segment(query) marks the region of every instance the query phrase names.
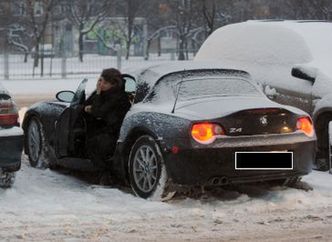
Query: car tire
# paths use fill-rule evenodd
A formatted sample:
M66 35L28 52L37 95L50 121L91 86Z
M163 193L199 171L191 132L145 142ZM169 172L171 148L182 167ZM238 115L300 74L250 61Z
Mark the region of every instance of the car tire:
M165 166L163 157L159 147L154 138L148 135L143 135L137 139L132 147L129 155L128 164L128 170L129 182L132 189L135 194L140 197L146 199L157 200L161 201L165 196L166 188L168 180L167 172Z
M0 187L3 188L9 188L14 184L15 178L15 172L10 172L2 171L0 167Z
M321 152L318 152L316 159L315 165L317 170L321 171L325 171L329 170L330 162L330 156L331 152L330 145L330 137L329 124L331 121L332 117L331 115L327 115L323 118L322 118L316 122L317 129L318 143L318 150Z
M27 129L26 136L26 140L25 138L26 143L25 147L27 148L27 152L29 159L30 164L31 166L36 168L45 169L49 167L51 163L50 160L50 154L49 156L50 149L47 143L45 138L44 133L41 122L36 118L32 118L29 122Z

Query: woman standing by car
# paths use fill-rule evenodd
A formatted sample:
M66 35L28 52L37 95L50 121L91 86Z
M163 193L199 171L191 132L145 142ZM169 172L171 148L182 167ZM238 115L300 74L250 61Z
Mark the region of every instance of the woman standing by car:
M127 112L131 106L129 99L124 89L124 83L121 72L113 67L102 71L101 75L97 83L96 90L87 101L85 104L84 110L87 114L87 132L87 139L88 137L87 146L87 152L94 165L103 170L107 169L106 159L113 154L118 137L122 122Z

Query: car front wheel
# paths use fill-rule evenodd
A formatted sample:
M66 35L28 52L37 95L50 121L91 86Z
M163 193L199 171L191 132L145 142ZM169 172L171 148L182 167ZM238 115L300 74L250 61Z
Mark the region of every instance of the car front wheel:
M45 150L46 148L44 135L40 121L36 118L32 118L29 123L27 130L26 137L26 146L30 164L32 167L41 168L46 168L48 167L48 163L46 154Z
M129 181L132 189L137 196L144 198L149 198L153 200L162 200L165 195L165 192L168 178L166 169L163 158L158 145L152 136L144 135L137 139L132 147L129 155L128 168Z

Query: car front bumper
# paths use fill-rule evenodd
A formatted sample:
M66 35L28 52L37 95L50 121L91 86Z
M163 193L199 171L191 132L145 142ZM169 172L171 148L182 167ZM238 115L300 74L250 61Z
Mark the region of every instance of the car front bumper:
M17 127L12 127L14 128L4 129L0 129L0 168L6 171L16 171L20 169L21 163L21 158L23 147L23 132L21 128Z
M194 144L189 147L184 140L172 141L173 145L179 144L179 150L177 154L170 152L164 152L164 158L169 177L174 183L184 185L220 185L232 183L242 183L281 179L305 175L311 172L315 155L316 139L306 137L303 135L297 134L288 138L284 135L276 136L266 136L264 141L263 136L252 138L248 137L248 139L239 137L238 138L220 141L212 145L200 145ZM235 152L239 151L259 152L280 151L289 151L293 152L293 169L289 170L239 170L235 169ZM164 147L164 151L169 149ZM172 144L168 143L168 147Z

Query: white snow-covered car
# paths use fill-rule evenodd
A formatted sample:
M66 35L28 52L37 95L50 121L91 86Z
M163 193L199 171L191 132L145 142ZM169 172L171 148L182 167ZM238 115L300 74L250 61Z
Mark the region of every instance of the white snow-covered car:
M19 127L18 116L18 110L15 104L7 90L0 84L0 187L5 188L9 187L13 184L15 176L15 172L19 170L21 165L21 156L23 148L23 130Z
M318 140L317 165L321 170L331 169L331 144L329 132L329 124L332 119L332 70L331 66L332 56L332 23L317 21L249 21L241 23L233 24L218 29L205 41L196 55L195 60L218 60L229 66L249 72L254 80L261 84L264 91L269 98L280 103L295 106L311 114L313 118Z

